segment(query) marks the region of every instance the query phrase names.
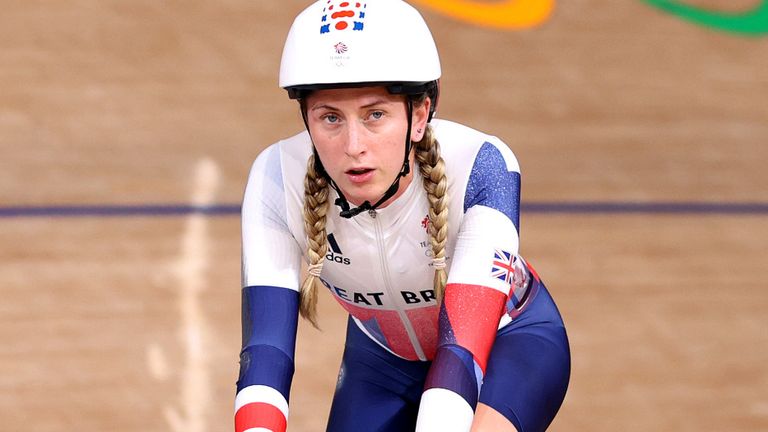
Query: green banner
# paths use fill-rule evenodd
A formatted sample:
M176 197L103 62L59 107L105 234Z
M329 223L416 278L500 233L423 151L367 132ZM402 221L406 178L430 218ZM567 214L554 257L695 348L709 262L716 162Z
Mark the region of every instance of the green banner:
M696 24L724 31L751 36L763 36L768 34L768 0L761 0L759 4L750 10L739 13L718 12L680 3L676 0L642 0L649 4L681 18Z

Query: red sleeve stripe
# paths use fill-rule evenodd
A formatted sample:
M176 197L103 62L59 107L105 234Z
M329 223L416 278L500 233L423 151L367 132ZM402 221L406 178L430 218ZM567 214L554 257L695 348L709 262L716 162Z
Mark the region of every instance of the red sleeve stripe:
M281 410L274 406L266 403L249 403L239 408L235 416L235 428L236 432L244 432L250 429L262 428L274 432L285 432L287 425L287 421L285 416Z
M271 387L259 385L254 385L245 388L238 392L235 401L235 420L236 432L244 432L258 427L260 431L285 432L288 414L288 402L282 394Z
M484 374L486 369L487 360L494 342L499 321L505 309L506 295L493 288L476 285L449 283L446 288L443 306L445 314L441 314L439 323L441 336L440 346L454 343L468 350L472 355ZM453 342L449 336L446 340L447 335L453 335Z

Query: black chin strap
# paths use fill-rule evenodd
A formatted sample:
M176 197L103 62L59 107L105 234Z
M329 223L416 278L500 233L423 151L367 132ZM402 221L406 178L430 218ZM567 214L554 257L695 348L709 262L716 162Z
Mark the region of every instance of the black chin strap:
M399 189L400 179L406 176L410 173L410 164L409 157L412 145L411 139L413 104L412 100L407 97L407 132L405 140L405 150L404 161L401 170L390 186L381 198L373 205L367 200L359 206L354 208L350 208L350 204L340 189L324 168L315 147L313 142L313 151L315 159L315 167L316 171L326 178L332 188L337 192L338 197L333 204L341 208L340 216L348 219L366 211L372 211L377 209L381 205L396 194ZM308 123L305 106L301 103L302 118L312 141L311 134Z

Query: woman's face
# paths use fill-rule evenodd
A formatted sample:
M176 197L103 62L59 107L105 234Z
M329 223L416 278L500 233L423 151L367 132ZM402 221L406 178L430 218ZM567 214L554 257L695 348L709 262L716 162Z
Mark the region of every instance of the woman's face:
M314 144L321 161L327 172L351 203L359 205L366 201L374 203L380 199L391 185L402 168L407 130L407 119L405 97L401 95L392 95L383 87L320 90L313 92L306 99L307 120ZM426 126L429 103L428 99L422 106L414 107L411 139L414 143L422 139ZM412 179L413 171L401 180L398 193L383 205L387 204L404 192ZM411 165L413 168L413 154L410 154Z

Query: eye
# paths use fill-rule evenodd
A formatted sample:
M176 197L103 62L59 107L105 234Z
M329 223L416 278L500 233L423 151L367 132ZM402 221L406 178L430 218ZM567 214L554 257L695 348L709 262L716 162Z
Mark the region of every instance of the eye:
M369 117L373 120L378 120L384 117L384 112L382 111L374 111L370 113Z
M330 124L334 124L338 123L340 119L339 118L338 116L332 113L322 115L321 119Z

